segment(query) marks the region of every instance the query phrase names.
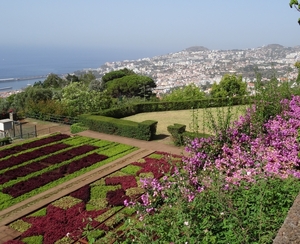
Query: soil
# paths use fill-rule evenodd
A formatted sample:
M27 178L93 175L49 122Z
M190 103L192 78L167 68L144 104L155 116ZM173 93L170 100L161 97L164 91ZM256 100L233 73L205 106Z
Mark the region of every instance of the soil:
M22 125L23 131L33 131L36 129L37 136L41 136L57 132L68 134L70 133L70 125L67 125L50 122L41 121L33 119L27 118L26 119L20 120L20 121Z

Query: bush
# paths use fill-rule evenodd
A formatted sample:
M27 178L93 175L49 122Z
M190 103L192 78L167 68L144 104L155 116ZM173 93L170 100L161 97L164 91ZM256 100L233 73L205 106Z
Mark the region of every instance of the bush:
M149 141L155 136L156 128L157 121L146 121L139 123L131 121L126 120L122 120L109 117L92 115L80 115L80 121L91 130L92 130L108 134L120 135L121 136Z
M192 132L186 131L182 133L183 141L184 146L187 142L188 142L195 139L196 138L207 138L211 136L210 134L196 132Z
M85 127L83 123L74 123L76 124L72 124L70 128L71 128L71 133L73 133L73 134L81 132L89 129L86 125Z
M12 143L12 139L9 137L3 137L5 138L1 138L0 141L0 146L2 146L7 145Z
M167 127L168 132L170 133L174 142L174 143L176 146L183 145L183 138L182 134L185 132L186 126L187 125L180 124L176 124L176 123L173 125L171 125Z

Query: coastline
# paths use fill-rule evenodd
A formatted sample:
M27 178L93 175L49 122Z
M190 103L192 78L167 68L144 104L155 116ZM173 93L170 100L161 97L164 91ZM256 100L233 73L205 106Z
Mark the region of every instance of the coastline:
M6 98L14 94L16 94L22 92L22 90L11 90L7 91L0 91L0 98Z

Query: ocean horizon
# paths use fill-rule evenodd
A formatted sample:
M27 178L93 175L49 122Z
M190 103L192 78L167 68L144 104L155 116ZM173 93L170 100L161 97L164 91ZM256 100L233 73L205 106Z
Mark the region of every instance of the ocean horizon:
M57 49L25 48L0 48L0 91L15 90L20 90L39 81L44 81L48 74L53 73L61 76L70 73L80 70L89 69L95 69L100 67L107 62L122 61L127 59L130 60L134 60L140 58L155 56L157 53L147 50L142 51L136 50L109 50L105 49L101 50Z

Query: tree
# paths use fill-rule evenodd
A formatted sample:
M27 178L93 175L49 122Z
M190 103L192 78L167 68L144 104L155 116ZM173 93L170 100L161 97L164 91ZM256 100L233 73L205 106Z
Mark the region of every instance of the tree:
M69 85L63 88L62 93L62 98L61 102L67 109L68 113L72 116L88 112L95 112L100 110L109 108L112 102L111 96L105 92L90 91L87 85L80 82L76 82Z
M85 85L89 85L90 83L96 79L95 75L91 72L90 71L86 73L81 75L79 79L80 81L81 82L85 84Z
M80 81L78 77L79 76L73 75L68 74L65 78L67 80L68 80L69 83L78 82Z
M61 87L63 82L62 77L61 79L58 75L54 74L50 73L52 74L49 74L45 80L44 79L43 86L45 88L57 88Z
M119 78L121 78L128 75L134 75L135 73L135 72L126 68L123 69L114 71L112 71L106 74L102 77L102 81L105 83L112 80Z
M168 94L164 95L162 99L164 101L184 101L201 99L205 97L205 93L198 87L194 84L189 84L189 85L182 87L178 87L173 90Z
M41 88L29 87L25 89L26 97L26 102L30 100L34 102L34 103L38 103L40 101L44 101L52 99L52 97L53 93L51 89L47 88Z
M300 3L296 0L290 0L290 4L289 4L292 9L293 7L298 11L300 12ZM300 17L298 20L298 24L300 25Z
M54 90L49 88L44 88L36 86L32 86L34 87L28 87L22 92L16 94L11 97L10 104L11 102L11 107L14 111L27 112L36 112L37 110L37 104L39 104L42 100L42 102L46 102L53 99L53 94L52 90Z
M298 60L294 65L298 70L298 75L296 81L297 84L300 84L300 63Z
M94 80L92 80L89 85L89 90L94 91L100 92L104 90L103 82L101 79L100 81L96 79Z
M7 113L10 107L9 100L8 102L7 98L0 98L0 114L4 114Z
M147 98L153 95L152 90L152 89L156 87L156 83L150 77L139 75L133 74L135 75L127 75L107 82L107 92L112 96L116 98L124 96L127 97L138 97Z
M225 74L222 78L219 84L214 83L211 90L211 95L216 98L219 97L225 97L242 96L247 94L247 83L242 81L242 76L231 75L229 74Z

